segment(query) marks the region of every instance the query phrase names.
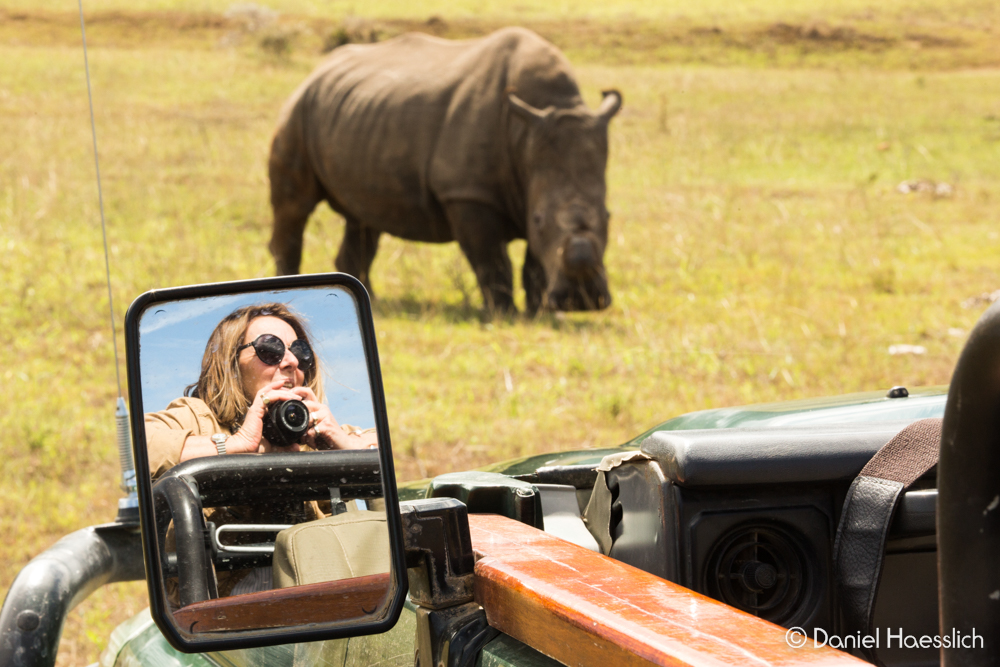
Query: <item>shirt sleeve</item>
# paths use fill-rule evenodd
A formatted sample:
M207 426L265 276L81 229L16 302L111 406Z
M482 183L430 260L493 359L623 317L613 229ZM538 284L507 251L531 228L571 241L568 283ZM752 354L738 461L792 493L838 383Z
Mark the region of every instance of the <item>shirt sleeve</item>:
M149 461L150 473L154 481L169 469L178 464L185 440L192 435L209 435L214 421L209 411L204 415L198 415L198 404L189 399L179 399L172 402L165 410L154 413L146 413L144 420L146 433L147 454Z
M376 429L373 427L365 429L352 425L348 424L342 424L341 427L347 435L359 435L371 433L375 433Z

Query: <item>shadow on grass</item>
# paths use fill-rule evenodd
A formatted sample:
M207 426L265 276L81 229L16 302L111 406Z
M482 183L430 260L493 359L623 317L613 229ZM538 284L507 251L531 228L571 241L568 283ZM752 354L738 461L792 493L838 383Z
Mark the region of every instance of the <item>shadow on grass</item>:
M400 297L380 297L374 300L372 306L375 314L383 317L412 320L425 320L439 318L451 323L478 322L486 322L490 321L486 312L482 309L469 303L444 303L430 299L419 298L411 295L407 295Z
M539 326L544 326L556 331L571 333L589 332L593 333L618 330L622 325L621 321L612 314L608 312L577 311L569 313L546 311L542 311L532 321Z
M569 333L591 332L596 333L620 328L621 323L608 313L581 312L567 313L544 311L531 318L522 311L509 314L490 313L480 306L468 302L456 303L447 303L411 295L398 297L378 298L372 304L374 313L381 317L414 321L424 321L439 319L450 324L473 323L501 325L526 324Z

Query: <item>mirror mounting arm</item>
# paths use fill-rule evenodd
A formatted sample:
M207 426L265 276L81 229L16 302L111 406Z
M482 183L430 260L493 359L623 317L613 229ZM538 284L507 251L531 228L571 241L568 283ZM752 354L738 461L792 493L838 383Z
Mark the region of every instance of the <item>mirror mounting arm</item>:
M409 596L416 605L432 609L441 609L472 601L474 560L466 506L458 500L447 498L438 498L401 502L400 507L409 580Z
M417 606L417 667L444 665L448 667L471 667L484 646L500 632L489 626L484 610L474 601L473 584L475 558L472 549L467 506L460 501L450 498L431 498L400 503L408 573L410 598Z

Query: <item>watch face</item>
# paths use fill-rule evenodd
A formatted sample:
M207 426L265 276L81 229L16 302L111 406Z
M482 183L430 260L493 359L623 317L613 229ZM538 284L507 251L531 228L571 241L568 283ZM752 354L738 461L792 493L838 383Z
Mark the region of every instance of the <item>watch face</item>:
M211 436L212 443L218 444L216 445L226 443L227 437L225 434L218 433Z

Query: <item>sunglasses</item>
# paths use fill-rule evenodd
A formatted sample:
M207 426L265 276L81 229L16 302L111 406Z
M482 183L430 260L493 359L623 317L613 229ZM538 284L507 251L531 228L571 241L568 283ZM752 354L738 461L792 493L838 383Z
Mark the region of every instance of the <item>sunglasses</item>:
M284 342L275 335L266 333L257 337L253 342L240 346L237 350L237 354L247 347L253 347L258 358L265 364L271 366L278 365L284 357L286 348ZM313 352L310 346L305 340L296 339L288 348L298 361L298 366L302 371L307 372L313 368L315 361Z

